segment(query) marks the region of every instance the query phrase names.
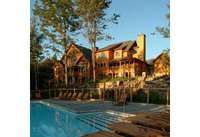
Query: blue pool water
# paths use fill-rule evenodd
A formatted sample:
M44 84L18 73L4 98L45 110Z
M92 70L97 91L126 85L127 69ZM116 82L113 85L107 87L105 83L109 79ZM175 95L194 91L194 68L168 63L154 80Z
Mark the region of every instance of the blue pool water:
M101 130L105 130L109 131L110 130L105 127L109 124L117 123L117 122L121 121L125 118L124 117L107 113L102 112L100 113L80 114L74 114L63 110L56 107L48 106L47 104L32 102L30 108L30 121L30 136L33 137L79 137L83 135Z

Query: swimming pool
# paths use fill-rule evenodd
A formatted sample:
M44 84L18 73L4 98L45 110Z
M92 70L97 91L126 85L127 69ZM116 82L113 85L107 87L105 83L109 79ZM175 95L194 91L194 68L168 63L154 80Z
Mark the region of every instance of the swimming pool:
M120 121L123 121L125 116L121 116L117 114L114 114L110 112L100 112L96 113L80 114L75 114L50 105L45 103L39 102L31 102L30 105L30 121L30 136L33 137L79 137L83 135L101 130L104 130L111 131L105 127L109 124L111 124L116 123Z

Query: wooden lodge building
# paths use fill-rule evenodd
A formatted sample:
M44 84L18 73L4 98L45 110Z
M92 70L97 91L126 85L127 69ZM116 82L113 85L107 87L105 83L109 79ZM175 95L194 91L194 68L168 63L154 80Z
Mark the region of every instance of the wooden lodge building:
M96 49L96 75L97 79L112 78L116 78L120 77L127 78L132 78L138 75L142 75L143 72L147 72L148 68L148 64L146 62L146 36L143 34L138 35L138 41L127 41L114 44L105 47L100 50ZM92 61L91 50L81 46L72 43L66 52L67 54L67 61L65 59L65 54L62 56L60 61L57 61L53 68L54 70L54 85L61 85L65 84L65 63L67 62L68 73L67 72L68 78L68 85L75 84L80 84L93 78Z
M162 52L160 55L155 58L153 62L154 70L154 76L158 77L166 75L170 75L170 66L169 65L165 65L162 60L162 58L166 57L164 56L169 56L165 54L167 53Z
M68 73L67 72L68 78L68 84L71 85L79 83L83 83L92 78L92 62L91 58L92 52L91 50L81 46L75 44L71 44L64 55L62 56L60 61L57 61L53 67L54 71L54 85L59 86L65 85L65 64L67 65L67 69ZM65 57L67 55L66 59L65 61Z
M101 49L96 52L96 61L97 65L96 69L97 75L97 79L110 78L119 78L117 77L130 78L134 77L137 75L142 75L142 72L146 72L148 68L148 66L146 63L146 58L145 54L146 46L146 37L143 33L142 35L138 35L138 42L134 41L127 41L110 45Z

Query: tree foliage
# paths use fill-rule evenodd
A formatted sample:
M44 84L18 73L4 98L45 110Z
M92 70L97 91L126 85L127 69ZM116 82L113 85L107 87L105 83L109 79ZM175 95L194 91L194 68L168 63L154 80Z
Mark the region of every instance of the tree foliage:
M49 48L53 50L54 52L59 53L64 49L64 51L66 51L69 45L74 42L73 35L74 37L76 35L75 31L79 29L79 25L78 18L74 13L74 4L72 0L36 0L35 4L35 8L33 11L34 15L38 17L40 21L41 25L41 31L48 37L50 42L47 46ZM67 73L67 67L65 64L65 77L66 85L68 84ZM67 54L64 59L67 60ZM62 50L60 50L61 47Z
M44 58L43 53L43 48L42 43L44 39L44 35L39 33L38 30L38 28L37 23L35 18L32 18L31 20L30 37L30 58L31 66L35 67L33 68L35 69L31 69L31 74L34 73L34 76L35 84L34 84L36 91L38 87L38 71L37 73L38 69L38 63Z
M149 59L146 61L148 65L149 63L149 75L152 75L154 71L154 65L153 64L154 58L150 58L152 59Z
M170 13L168 13L166 14L166 18L168 21L168 26L164 27L156 27L156 31L161 34L164 38L169 38L170 36ZM170 10L170 4L167 4L167 6ZM154 34L154 33L153 32L153 34Z
M53 69L52 69L55 64L56 60L55 61L54 55L52 58L48 59L46 59L38 63L37 76L37 83L38 89L43 89L48 88L48 83L49 85L48 81L49 79L53 79L54 75L54 73ZM30 78L31 80L30 79L31 85L31 90L35 90L35 86L34 86L36 81L35 80L36 76L35 78L34 67L34 65L31 64Z
M104 39L108 40L113 38L111 36L104 33L104 30L108 28L108 27L107 23L110 22L117 24L118 24L117 18L121 16L118 14L113 14L113 16L112 17L108 17L106 11L106 9L108 9L111 3L111 1L109 0L75 0L76 6L76 16L77 14L80 18L81 28L83 28L83 35L88 41L92 49L92 57L93 71L93 75L94 83L96 79L95 72L95 58L96 42Z
M44 35L39 33L38 30L37 23L35 18L32 18L31 20L30 35L30 62L33 63L39 62L44 58L43 53L43 48L42 43L45 37L44 36Z
M41 31L49 38L49 42L52 44L49 48L53 49L56 52L61 52L58 47L59 46L64 49L66 50L68 45L73 42L73 40L72 36L74 36L75 32L78 28L79 24L77 20L76 21L77 18L74 13L73 4L72 0L36 0L34 5L35 9L33 9L33 12L35 16L39 17L41 27Z
M163 65L167 67L170 66L170 49L165 49L167 50L163 50L163 54L164 53L161 59L163 64Z

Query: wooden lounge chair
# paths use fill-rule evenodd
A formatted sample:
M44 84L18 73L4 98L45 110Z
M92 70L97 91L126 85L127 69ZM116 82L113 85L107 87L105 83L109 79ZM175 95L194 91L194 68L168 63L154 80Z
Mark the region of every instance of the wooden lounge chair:
M143 117L137 116L131 116L133 117L129 117L125 118L126 121L130 121L130 122L142 125L147 126L158 129L165 131L169 131L170 129L170 124L166 122L157 120L155 120Z
M77 94L78 93L74 92L71 98L70 99L70 100L74 100L76 98Z
M122 105L128 103L126 102L127 98L127 94L123 94L118 98L120 99L118 99L114 102L112 102L112 105Z
M75 99L76 100L80 100L83 94L81 91Z
M54 98L57 100L62 99L63 93L61 91L58 96L59 97Z
M107 128L111 129L112 130L113 130L118 133L122 133L130 136L143 137L161 137L166 136L164 137L169 137L169 133L158 130L157 129L149 128L143 126L137 125L131 123L119 122L121 123L112 124L107 126Z
M85 93L83 97L82 96L81 100L85 100L89 98L89 93Z
M37 99L41 99L41 93L35 93L35 98Z
M66 97L66 98L63 99L70 99L70 98L72 95L71 91Z
M61 99L65 99L67 97L67 93L64 93Z
M140 116L151 118L160 119L161 121L161 119L165 121L168 121L169 123L170 119L170 114L166 115L161 114L158 112L138 112L137 115Z
M140 112L136 114L139 116L149 118L154 120L163 121L169 123L170 123L170 119L165 118L162 116L158 114L145 112Z
M124 137L120 135L112 132L104 131L99 131L97 132L91 133L87 135L82 136L84 137Z

